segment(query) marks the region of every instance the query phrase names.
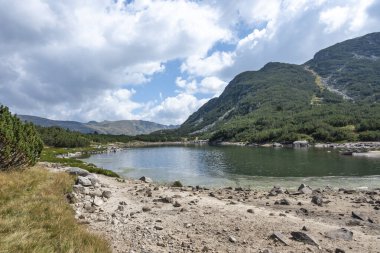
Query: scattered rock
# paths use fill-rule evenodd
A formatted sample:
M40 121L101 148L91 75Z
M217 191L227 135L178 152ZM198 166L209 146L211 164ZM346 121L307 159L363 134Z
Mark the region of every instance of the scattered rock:
M69 174L75 175L82 176L84 177L90 174L87 170L82 169L78 167L71 167L66 170Z
M346 224L346 225L351 226L357 226L361 225L361 222L358 220L349 220Z
M96 206L100 206L104 203L102 199L96 196L95 195L93 202L94 205Z
M289 246L289 240L280 232L275 232L269 237L272 239L278 240L279 241L284 244L284 245Z
M278 196L276 195L281 194L285 193L286 190L281 187L275 186L270 190L269 195L270 196Z
M278 205L290 205L290 202L286 199L283 199L275 201L275 203L273 204Z
M360 213L352 211L352 217L356 219L362 220L363 221L367 221L371 223L373 223L373 220L370 218Z
M90 174L85 177L88 179L89 179L92 185L99 184L100 181L99 180L95 174Z
M119 205L117 209L119 211L124 211L124 206L123 205Z
M342 239L346 241L351 241L353 237L353 232L350 231L345 228L340 228L340 229L329 231L325 233L325 236L331 239L337 240L338 239Z
M153 180L151 178L144 176L143 176L138 180L140 180L146 183L153 183Z
M309 229L305 226L303 226L302 229L304 231L309 231Z
M312 198L311 202L319 206L322 206L323 202L322 197L319 195L314 195Z
M317 244L316 240L315 240L305 233L301 232L292 232L291 231L292 239L297 241L304 242L304 243L319 247L318 242Z
M254 210L252 209L247 209L247 212L250 213L254 213Z
M91 180L89 178L81 176L78 176L77 183L78 184L79 184L85 187L91 186L92 184Z
M153 227L157 230L163 230L163 227L161 226L156 225Z
M235 237L231 236L229 236L229 241L233 243L236 243L237 241Z
M102 196L106 198L111 198L112 194L112 192L107 190L108 191L103 191Z
M175 207L181 207L181 204L177 201L175 201L173 205Z
M142 207L142 211L144 212L148 212L151 211L151 208L147 206L143 206L145 207Z
M337 248L335 249L335 253L345 253L345 251L343 249Z
M299 192L303 194L312 194L313 191L312 188L304 184L301 184L298 189Z

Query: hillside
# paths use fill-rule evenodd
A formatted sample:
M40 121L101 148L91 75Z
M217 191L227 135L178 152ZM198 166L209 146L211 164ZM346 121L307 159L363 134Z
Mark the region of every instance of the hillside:
M378 103L380 91L380 33L376 33L343 42L318 52L313 59L302 65L297 65L282 63L268 63L261 69L257 71L250 71L239 74L229 83L220 97L212 99L186 120L179 130L183 134L188 134L210 139L214 141L244 141L257 143L275 141L287 142L299 139L307 139L311 141L375 140L380 140L380 107Z
M44 127L58 126L62 128L83 133L92 133L96 132L101 134L122 135L131 135L148 134L159 130L166 129L172 129L177 126L167 126L152 122L139 120L133 120L111 121L105 121L101 122L91 121L87 123L83 123L74 121L62 121L52 120L44 118L34 116L24 115L18 115L19 118L25 121L31 122L36 125Z

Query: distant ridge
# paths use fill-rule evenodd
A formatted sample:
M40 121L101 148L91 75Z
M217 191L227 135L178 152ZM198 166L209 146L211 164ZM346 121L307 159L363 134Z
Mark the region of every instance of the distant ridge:
M131 135L148 134L159 130L168 129L175 129L177 126L170 125L170 126L160 124L148 121L138 120L130 120L110 121L106 121L100 122L92 121L85 123L74 121L68 121L52 120L40 117L27 115L18 115L19 118L24 121L30 122L36 125L44 127L48 127L57 126L66 129L83 133L92 133L96 132L100 134L123 135Z

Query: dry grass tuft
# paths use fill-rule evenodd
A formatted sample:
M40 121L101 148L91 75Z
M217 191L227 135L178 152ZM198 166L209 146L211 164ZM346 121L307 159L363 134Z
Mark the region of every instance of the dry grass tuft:
M54 173L36 167L22 172L0 172L0 253L7 252L87 252L111 252L108 243L99 236L90 233L76 222L72 209L68 204L65 198L65 193L69 192L73 182L73 178L66 174Z

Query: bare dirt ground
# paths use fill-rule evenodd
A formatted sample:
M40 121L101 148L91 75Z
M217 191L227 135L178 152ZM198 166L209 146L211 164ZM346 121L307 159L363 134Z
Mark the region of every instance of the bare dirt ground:
M240 188L208 189L193 187L171 187L129 179L123 180L98 175L93 177L91 185L83 186L80 181L69 197L79 222L85 224L89 230L102 234L110 241L114 252L257 252L380 252L380 190L362 191L347 191L327 188L310 190L306 194L290 193L282 189L274 189L271 193ZM312 239L300 241L295 240L299 234L293 232L302 232ZM65 168L51 169L59 172ZM277 237L270 237L275 233Z

